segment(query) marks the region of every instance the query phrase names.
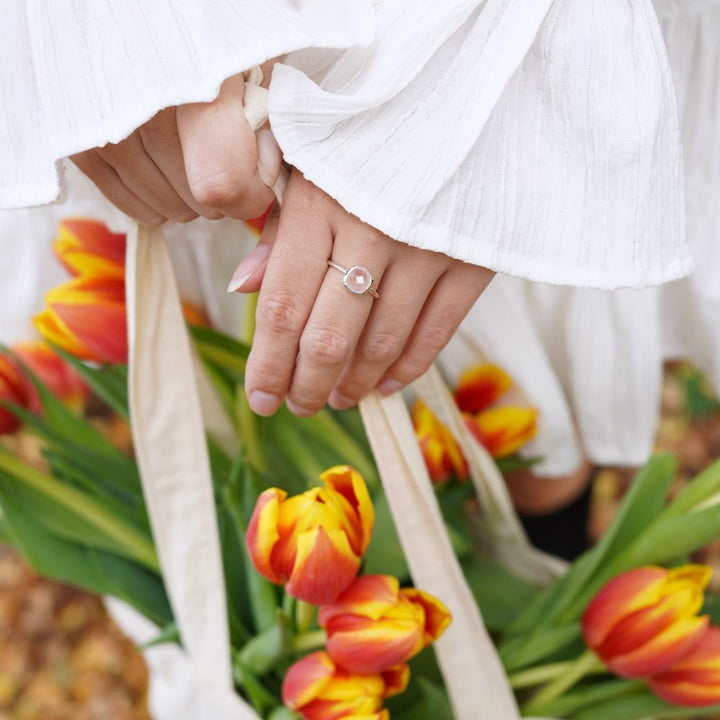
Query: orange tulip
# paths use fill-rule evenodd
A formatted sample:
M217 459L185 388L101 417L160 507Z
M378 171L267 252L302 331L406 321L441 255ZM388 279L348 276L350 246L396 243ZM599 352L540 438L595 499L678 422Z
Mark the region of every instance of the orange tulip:
M74 218L63 220L60 224L57 237L53 244L54 253L72 275L83 276L123 278L126 246L126 238L124 234L111 233L103 223L89 219Z
M461 411L469 413L477 413L484 410L493 404L508 390L512 387L514 381L500 367L490 364L484 364L467 370L461 377L455 393L455 400Z
M582 628L586 644L594 651L611 671L623 677L645 677L661 673L686 656L700 641L708 627L708 616L696 616L703 604L703 592L711 576L710 568L699 565L688 565L672 570L656 567L643 567L623 573L606 584L588 605L582 619Z
M291 710L297 712L306 720L389 720L388 712L382 709L383 700L387 697L404 691L410 678L407 666L392 669L386 673L354 674L338 668L329 655L323 651L317 651L296 662L286 673L282 688L283 703Z
M412 411L412 419L417 439L431 479L437 483L445 482L454 476L459 480L465 480L470 476L467 463L457 442L445 425L439 421L426 404L421 400L417 400Z
M90 393L89 388L75 370L67 363L48 345L41 341L25 343L17 343L12 348L13 353L35 376L50 392L69 406L77 410L81 410ZM32 411L37 413L41 411L40 401L32 384L28 382L29 398L29 406Z
M678 662L660 674L649 679L649 686L653 693L666 702L684 707L703 707L720 703L720 628L710 627L691 651Z
M484 446L493 457L498 458L506 457L513 454L537 434L537 410L529 408L502 406L473 415L465 414L464 418L467 426L476 439Z
M50 291L46 297L46 308L34 318L35 327L46 339L78 358L99 362L126 363L128 351L124 279L80 276Z
M246 220L246 224L257 234L261 234L264 228L270 214L272 210L275 205L274 201L262 215L252 219Z
M374 510L363 477L350 466L336 466L321 475L324 486L311 489L302 494L288 498L285 492L276 488L267 489L259 497L248 527L246 541L249 554L258 572L276 584L283 584L290 595L313 604L322 604L334 601L354 580L360 565L360 560L370 541L374 520Z
M25 407L29 404L29 395L26 381L14 363L7 357L0 353L0 435L12 434L20 427L21 422L10 410L3 406L2 402L10 402Z
M391 576L368 575L358 577L333 603L321 606L318 622L327 632L326 650L337 665L347 671L357 673L372 673L381 672L406 662L439 637L450 622L450 614L440 601L426 593L415 589L400 589L398 580Z

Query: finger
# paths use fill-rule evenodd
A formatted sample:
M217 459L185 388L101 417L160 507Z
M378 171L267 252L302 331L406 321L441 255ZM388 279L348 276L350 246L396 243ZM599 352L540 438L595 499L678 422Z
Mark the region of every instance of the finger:
M243 104L244 82L240 74L225 81L216 100L210 103L196 103L180 106L177 110L177 124L184 157L188 183L194 197L202 205L218 209L226 215L240 219L257 217L267 209L273 200L273 193L258 174L258 150L255 136L245 117Z
M383 291L373 307L373 311L351 358L341 375L329 398L330 406L339 410L350 408L374 388L387 370L401 355L427 299L437 281L447 269L449 258L437 253L415 252L404 253L399 260L390 264L383 277Z
M181 143L177 127L176 114L176 108L169 108L159 112L149 121L139 128L139 136L146 153L154 163L186 205L198 215L211 219L218 219L223 217L222 213L212 208L201 205L194 197L190 189L187 179Z
M70 157L73 162L96 186L105 197L120 210L142 224L151 226L163 224L166 218L144 202L128 188L122 181L115 170L103 160L96 150L90 150Z
M147 204L167 218L179 222L186 222L198 216L182 199L146 152L139 135L137 131L118 144L109 144L97 149L98 153L108 164L112 166L124 184Z
M438 280L399 359L388 369L377 388L384 396L398 391L424 374L447 344L474 303L487 286L494 274L487 269L455 261L455 265Z
M335 268L329 268L300 340L298 357L286 404L296 415L307 416L314 414L324 406L333 387L352 355L376 300L368 293L356 296L343 285L343 273ZM333 246L333 261L346 268L360 265L367 268L374 277L374 285L379 286L390 258L390 249L393 242L366 226L359 225L352 231L340 231Z
M276 237L260 291L256 315L256 329L252 349L247 363L245 379L249 404L256 413L269 416L278 409L286 395L293 373L301 335L327 270L327 260L332 250L333 232L321 209L313 205L321 195L305 193L303 186L310 184L294 172L289 183Z
M253 250L237 267L228 286L228 292L237 292L248 293L257 292L261 287L273 245L277 236L280 216L280 206L276 205L267 220L263 228L259 242Z

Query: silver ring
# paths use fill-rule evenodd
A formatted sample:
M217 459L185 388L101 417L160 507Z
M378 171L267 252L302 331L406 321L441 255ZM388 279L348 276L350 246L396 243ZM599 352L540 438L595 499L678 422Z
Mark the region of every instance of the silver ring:
M374 278L368 269L362 266L354 266L346 268L328 259L328 265L333 268L338 270L343 273L343 285L352 293L358 295L369 294L375 299L379 298L379 295L373 286L374 282Z

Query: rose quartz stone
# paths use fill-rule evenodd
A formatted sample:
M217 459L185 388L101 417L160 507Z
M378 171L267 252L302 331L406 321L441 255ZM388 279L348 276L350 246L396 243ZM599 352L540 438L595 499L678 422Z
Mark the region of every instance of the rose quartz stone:
M374 278L366 268L359 266L354 266L348 270L343 279L345 286L352 292L356 294L364 294L371 286Z

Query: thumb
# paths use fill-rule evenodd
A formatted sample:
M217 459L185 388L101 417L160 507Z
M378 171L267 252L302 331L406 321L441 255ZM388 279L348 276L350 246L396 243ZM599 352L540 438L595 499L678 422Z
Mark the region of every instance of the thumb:
M228 293L236 292L247 293L257 292L260 288L271 252L277 233L279 223L280 207L276 204L268 217L257 245L243 260L237 267L227 288Z

